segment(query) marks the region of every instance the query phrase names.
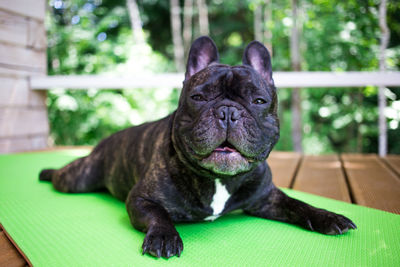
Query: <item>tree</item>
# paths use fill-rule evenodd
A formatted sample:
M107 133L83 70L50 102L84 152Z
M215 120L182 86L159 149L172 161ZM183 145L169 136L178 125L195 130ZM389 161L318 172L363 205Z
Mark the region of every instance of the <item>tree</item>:
M205 2L205 0L197 0L197 5L199 13L199 27L200 35L209 35L209 29L208 12L208 8Z
M272 49L272 29L271 31L270 26L272 23L272 6L271 1L273 0L265 0L264 13L263 27L264 31L264 36L263 34L264 39L264 43L268 49L272 57L273 50Z
M171 25L172 37L174 49L174 59L176 68L179 72L183 72L184 70L184 50L183 46L181 21L180 17L181 9L179 5L179 0L170 0L170 7Z
M302 142L301 103L300 88L293 88L292 95L292 136L295 152L303 153ZM293 22L292 27L292 33L290 37L290 51L292 67L293 71L300 71L300 55L299 34L298 11L298 0L292 0L292 18Z
M132 36L130 17L125 0L73 0L57 6L51 0L48 15L48 75L67 74L91 74L120 71L131 57L130 52L135 45ZM297 22L301 27L301 68L310 71L363 71L379 69L379 22L378 17L379 1L339 1L301 0L301 23ZM94 144L111 133L133 124L157 118L176 107L179 90L172 90L171 95L165 90L81 90L49 91L48 98L51 133L56 143L61 145ZM375 154L378 150L378 88L369 86L357 88L301 88L302 102L302 141L304 153L362 152ZM208 1L209 31L219 49L221 62L233 65L240 64L244 46L254 39L254 6L257 2L263 11L262 25L265 45L273 44L273 71L291 71L290 38L293 24L291 0L273 1L264 2L260 0L241 0L236 1ZM163 72L177 70L174 66L174 51L170 1L136 0L149 55L141 53L134 49L143 58L131 62L145 62L147 71ZM386 54L387 70L398 70L400 66L400 6L399 1L387 1L387 23L391 35ZM388 142L388 153L400 153L400 87L387 87L385 91L387 104ZM291 90L278 87L279 111L281 126L281 137L275 149L280 150L293 150L291 99ZM192 22L192 38L199 33L197 16ZM271 32L271 42L264 36ZM192 2L193 9L197 10L197 2ZM183 6L186 0L180 0Z
M134 38L134 41L138 43L143 43L145 42L143 34L142 24L138 7L136 1L137 0L127 0L127 5L133 34Z
M255 40L257 40L261 42L263 42L263 34L262 11L262 6L260 5L256 5L256 6L254 9L254 32Z
M254 39L259 41L263 43L267 47L272 57L272 31L270 27L273 23L272 22L272 9L271 0L267 0L264 2L254 2L253 15L254 35Z
M184 3L184 16L183 22L184 26L183 35L183 41L184 45L185 55L187 55L190 48L191 43L192 39L192 30L193 10L193 0L185 0Z
M378 99L379 109L380 110L379 115L379 154L381 157L386 156L387 152L387 123L386 118L384 113L387 105L386 97L384 91L385 87L381 86L379 89ZM385 53L386 49L389 42L390 34L389 30L387 26L386 17L386 11L387 5L386 0L381 0L379 8L379 24L381 32L380 52L379 57L379 68L382 72L386 70L386 65L385 60L386 62Z

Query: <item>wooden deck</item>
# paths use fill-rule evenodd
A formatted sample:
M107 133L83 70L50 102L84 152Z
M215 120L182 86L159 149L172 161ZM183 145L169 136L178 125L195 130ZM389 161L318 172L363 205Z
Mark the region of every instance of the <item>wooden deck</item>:
M0 225L0 266L15 267L27 266L29 265L25 259L13 244Z
M345 154L341 155L305 156L291 152L272 152L268 160L272 170L275 184L280 187L289 188L322 196L390 212L400 214L400 155L390 155L384 158L380 158L374 154ZM24 266L29 265L9 239L2 229L0 229L0 266Z
M395 213L400 214L400 155L390 155L384 158L380 158L374 154L354 154L311 156L302 156L296 153L280 152L275 152L270 155L268 161L272 169L273 177L276 186L289 188L347 202Z

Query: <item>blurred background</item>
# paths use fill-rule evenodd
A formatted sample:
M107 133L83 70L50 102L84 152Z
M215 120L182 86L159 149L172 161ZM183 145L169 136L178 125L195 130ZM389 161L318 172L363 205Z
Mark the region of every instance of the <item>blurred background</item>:
M242 53L246 45L254 39L262 41L272 53L273 71L375 71L379 69L379 49L381 34L379 23L379 1L375 0L268 0L264 1L250 0L229 1L215 0L172 0L168 1L146 0L49 0L46 16L48 75L91 74L125 74L183 72L186 58L191 41L202 35L210 35L219 49L221 62L234 65L241 64ZM347 152L378 153L378 87L368 86L356 88L278 88L281 137L275 149L302 151L307 154L319 154L337 152ZM55 145L94 145L103 138L121 129L165 116L176 108L181 88L172 89L160 87L151 89L93 90L49 90L46 101L50 125L50 140ZM387 3L387 23L390 33L390 39L386 52L386 66L388 70L400 70L400 1L394 0ZM400 87L389 87L384 90L387 101L388 152L392 154L400 154ZM299 117L297 129L293 127L293 115ZM301 140L296 145L296 135Z

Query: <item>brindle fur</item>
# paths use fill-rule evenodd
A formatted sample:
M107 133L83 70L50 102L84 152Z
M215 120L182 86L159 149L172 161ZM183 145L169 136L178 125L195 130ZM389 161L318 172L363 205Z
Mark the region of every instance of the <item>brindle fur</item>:
M212 214L211 204L215 190L214 180L218 177L231 196L225 205L221 215L240 208L250 215L297 224L305 228L327 234L341 234L357 226L344 216L316 208L287 196L274 186L270 169L265 160L279 137L279 125L276 113L277 106L276 91L273 83L269 55L265 47L256 42L251 43L246 50L244 57L245 65L233 67L216 63L218 59L218 54L212 40L207 37L202 37L194 42L190 53L184 86L177 111L163 119L127 129L114 134L100 142L87 157L80 158L57 170L42 170L39 179L52 181L55 188L62 192L74 193L91 192L105 188L115 197L125 202L132 225L137 229L147 233L143 245L143 253L148 253L158 257L168 257L181 254L183 243L173 223L201 221ZM200 158L205 155L226 140L234 144L239 151L249 160L248 170L233 174L218 174L199 165ZM215 112L221 105L230 107L240 119L229 121L233 125L228 126L219 124L221 120ZM260 109L249 104L245 100L260 92L270 101ZM200 105L190 102L190 95L195 89L210 99Z

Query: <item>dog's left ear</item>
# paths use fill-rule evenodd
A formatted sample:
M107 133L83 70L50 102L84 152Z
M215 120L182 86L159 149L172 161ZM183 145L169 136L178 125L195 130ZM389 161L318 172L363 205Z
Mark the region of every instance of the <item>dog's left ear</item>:
M218 51L212 39L207 36L203 36L196 39L191 46L188 58L187 67L185 75L185 80L187 80L193 75L206 67L213 62L218 62L219 58Z
M248 65L252 67L266 80L268 84L274 85L274 82L272 78L272 73L271 60L270 55L267 48L261 43L257 41L252 41L246 48L243 55L243 65Z

